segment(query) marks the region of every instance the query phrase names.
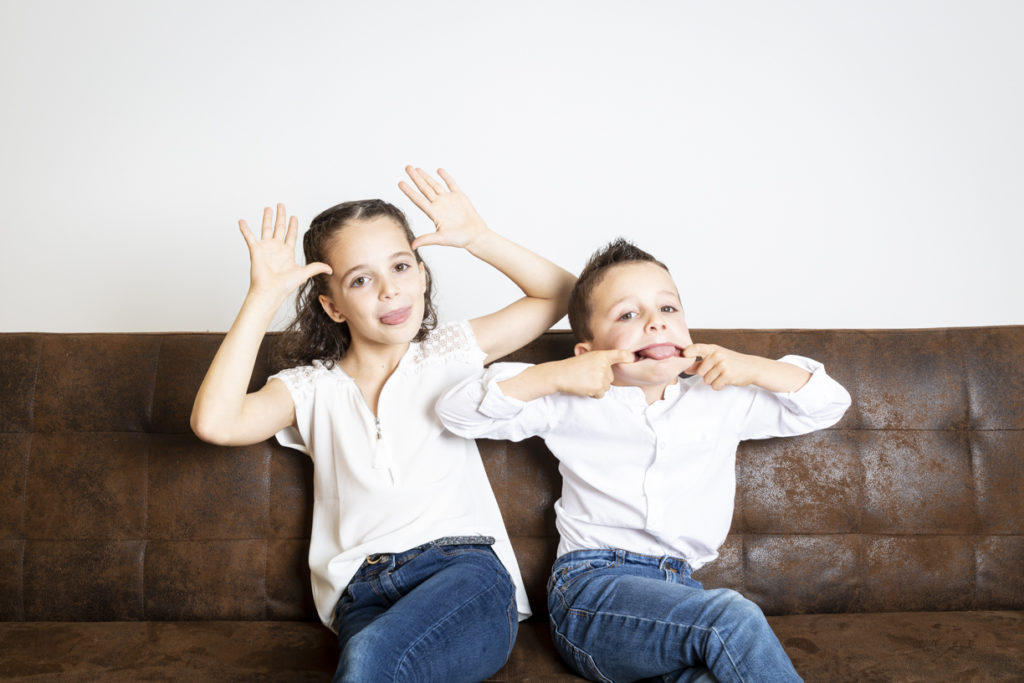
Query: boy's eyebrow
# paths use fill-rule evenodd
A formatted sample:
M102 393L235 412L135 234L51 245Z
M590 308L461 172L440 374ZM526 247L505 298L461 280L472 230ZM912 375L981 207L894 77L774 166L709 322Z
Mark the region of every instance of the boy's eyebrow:
M341 280L347 279L350 274L359 270L368 268L369 266L363 264L359 264L352 267L343 273L340 278ZM401 257L407 257L414 258L412 252L406 251L399 251L389 256L386 260L392 260Z
M636 298L636 294L630 293L609 305L609 309L613 308L632 298ZM660 295L668 295L681 303L681 298L678 293L670 290L662 290L657 293Z

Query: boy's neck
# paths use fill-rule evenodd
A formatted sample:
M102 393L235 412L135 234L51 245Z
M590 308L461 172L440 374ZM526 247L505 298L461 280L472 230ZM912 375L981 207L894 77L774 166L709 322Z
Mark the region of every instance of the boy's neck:
M647 404L650 405L659 400L663 399L668 386L675 383L675 381L669 383L649 385L628 384L613 380L612 384L616 386L633 386L639 389L643 392Z

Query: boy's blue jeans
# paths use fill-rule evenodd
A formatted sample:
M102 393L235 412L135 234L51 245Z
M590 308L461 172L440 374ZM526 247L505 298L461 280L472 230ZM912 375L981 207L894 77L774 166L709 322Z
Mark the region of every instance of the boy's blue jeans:
M444 681L480 681L495 673L506 663L519 628L514 586L507 572L488 544L449 545L435 541L401 553L369 556L345 590L335 610L341 654L334 681Z
M594 681L632 681L646 679L670 681L801 681L758 606L730 589L706 590L691 575L691 568L683 559L642 555L620 550L584 550L565 554L555 562L548 584L548 602L553 640L563 659L579 674Z

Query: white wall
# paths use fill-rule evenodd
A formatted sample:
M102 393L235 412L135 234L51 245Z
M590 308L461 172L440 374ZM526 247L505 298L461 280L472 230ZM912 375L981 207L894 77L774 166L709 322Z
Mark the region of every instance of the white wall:
M118 331L225 330L247 286L247 254L235 220L257 221L262 206L283 200L303 223L337 201L380 195L408 210L418 233L430 225L396 188L404 163L450 169L492 226L576 272L593 249L621 233L672 266L693 327L914 327L1024 323L1024 191L1024 4L1015 0L822 2L817 0L719 2L460 1L318 2L176 0L0 0L0 182L5 244L0 250L0 331ZM467 255L434 247L424 252L437 274L443 318L479 315L514 297L515 289Z

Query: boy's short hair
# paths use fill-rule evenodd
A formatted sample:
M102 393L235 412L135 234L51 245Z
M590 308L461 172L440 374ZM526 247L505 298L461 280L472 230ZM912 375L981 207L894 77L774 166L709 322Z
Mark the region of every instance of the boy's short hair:
M617 265L640 262L647 262L655 264L670 272L666 265L622 237L617 239L593 253L581 272L571 293L568 305L568 315L570 326L579 342L587 342L592 340L593 336L590 325L592 312L590 299L593 291L610 268Z

